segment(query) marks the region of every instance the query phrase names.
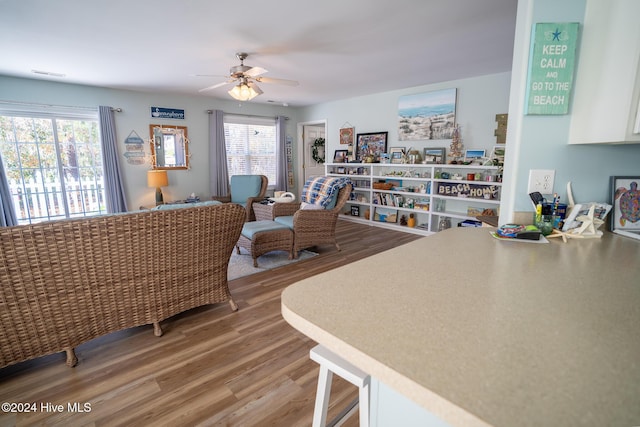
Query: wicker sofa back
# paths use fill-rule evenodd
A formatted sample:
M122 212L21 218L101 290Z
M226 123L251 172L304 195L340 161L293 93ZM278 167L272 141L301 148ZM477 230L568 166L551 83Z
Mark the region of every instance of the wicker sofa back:
M108 333L145 324L154 324L156 336L162 334L159 322L173 315L198 306L229 301L233 310L238 309L230 295L227 280L227 268L232 251L239 237L246 214L244 208L234 204L171 210L157 210L51 222L23 226L0 228L0 367L63 350L67 351L67 365L74 366L77 361L73 348L82 343Z

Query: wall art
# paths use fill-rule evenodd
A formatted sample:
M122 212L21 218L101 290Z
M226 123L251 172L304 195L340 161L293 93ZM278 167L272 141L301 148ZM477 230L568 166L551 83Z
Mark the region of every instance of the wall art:
M435 140L452 139L455 123L457 89L454 88L420 94L400 96L398 109L399 123L398 129L400 141Z

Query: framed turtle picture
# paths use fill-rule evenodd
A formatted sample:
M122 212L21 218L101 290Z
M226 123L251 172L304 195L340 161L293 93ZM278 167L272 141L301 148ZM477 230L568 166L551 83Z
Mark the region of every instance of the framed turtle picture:
M610 201L612 206L610 218L610 229L615 233L638 239L640 239L640 189L637 187L640 182L640 176L610 176Z

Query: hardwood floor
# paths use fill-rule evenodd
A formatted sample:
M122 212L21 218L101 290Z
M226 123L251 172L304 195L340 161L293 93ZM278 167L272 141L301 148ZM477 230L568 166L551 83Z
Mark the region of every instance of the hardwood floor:
M285 287L302 279L414 240L420 236L339 220L337 230L341 253L330 246L315 248L319 256L273 270L230 281L231 292L240 308L234 314L227 303L198 308L162 321L163 337L154 337L152 325L117 332L85 343L76 349L79 360L77 367L67 368L63 352L0 369L0 402L31 403L35 411L20 414L0 412L0 426L55 425L74 426L217 425L240 426L311 426L319 365L309 359L309 351L315 343L288 325L280 314L280 294ZM356 388L334 375L329 418L333 417L358 395ZM68 405L75 403L85 412L70 411ZM358 425L357 416L352 416L345 425ZM63 405L62 411L53 412L54 407L46 404Z

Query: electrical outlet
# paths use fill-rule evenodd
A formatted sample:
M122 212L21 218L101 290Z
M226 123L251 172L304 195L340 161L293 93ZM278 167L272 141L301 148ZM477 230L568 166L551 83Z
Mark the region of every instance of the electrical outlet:
M544 194L553 194L554 181L555 175L555 170L530 170L529 176L528 187L528 193L537 192Z

